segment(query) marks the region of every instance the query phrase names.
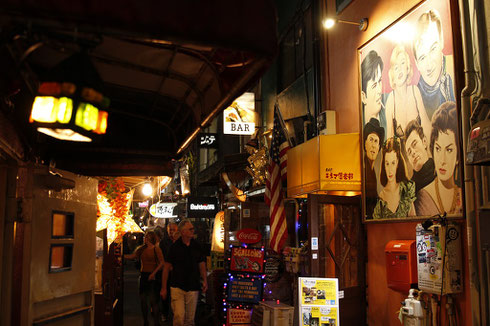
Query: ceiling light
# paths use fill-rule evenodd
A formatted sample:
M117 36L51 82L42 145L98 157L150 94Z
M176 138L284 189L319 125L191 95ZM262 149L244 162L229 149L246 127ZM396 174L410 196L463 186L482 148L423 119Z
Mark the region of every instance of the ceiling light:
M142 189L142 192L144 196L148 196L147 197L152 195L153 191L152 187L149 183L145 183Z

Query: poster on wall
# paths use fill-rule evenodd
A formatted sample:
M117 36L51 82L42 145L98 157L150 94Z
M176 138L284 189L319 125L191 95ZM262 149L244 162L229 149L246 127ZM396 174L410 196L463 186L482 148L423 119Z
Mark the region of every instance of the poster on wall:
M228 288L227 299L229 301L234 301L246 303L252 303L256 304L261 300L262 292L262 278L260 277L253 278L241 277L234 277L229 280L227 287Z
M241 272L262 273L264 265L264 250L262 249L251 248L237 247L233 247L231 251L231 255L230 270L233 271Z
M312 278L300 277L298 280L299 321L301 326L334 326L340 326L339 312L338 278Z
M458 106L456 100L454 54L450 5L448 0L429 0L419 4L400 19L359 48L360 113L363 162L363 216L365 222L377 221L412 220L446 213L448 217L462 216L463 204L460 136L458 132Z

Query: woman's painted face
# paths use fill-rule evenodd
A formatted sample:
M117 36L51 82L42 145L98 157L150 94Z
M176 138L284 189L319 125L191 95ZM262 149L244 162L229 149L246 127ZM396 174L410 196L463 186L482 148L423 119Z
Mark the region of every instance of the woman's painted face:
M402 52L397 55L396 60L392 68L393 70L393 77L394 83L397 87L398 86L404 85L407 81L408 74L409 68L409 64L406 57L405 53Z
M392 152L387 152L385 155L385 169L388 181L389 182L396 182L396 174L398 163L398 159L395 151L390 151Z
M457 156L456 138L454 132L450 130L446 130L445 132L440 132L437 138L434 143L433 157L435 165L436 172L438 177L441 181L446 181L453 177L455 167L458 161Z

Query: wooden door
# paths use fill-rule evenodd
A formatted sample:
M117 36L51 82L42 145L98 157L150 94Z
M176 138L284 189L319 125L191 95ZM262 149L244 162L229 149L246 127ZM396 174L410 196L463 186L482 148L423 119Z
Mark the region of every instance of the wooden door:
M365 264L366 257L364 228L361 219L361 200L359 196L353 197L318 195L308 195L308 208L309 238L318 238L318 250L312 250L310 257L310 264L311 276L339 278L339 291L344 294L340 302L340 325L345 326L353 326L366 325L366 297Z

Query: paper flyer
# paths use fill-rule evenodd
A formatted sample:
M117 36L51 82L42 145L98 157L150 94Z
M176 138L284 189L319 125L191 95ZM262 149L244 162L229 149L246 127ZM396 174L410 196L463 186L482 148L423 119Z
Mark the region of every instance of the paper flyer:
M300 310L299 308L301 326L339 326L340 323L339 316L338 279L334 278L299 278L299 289L298 293L300 305Z

